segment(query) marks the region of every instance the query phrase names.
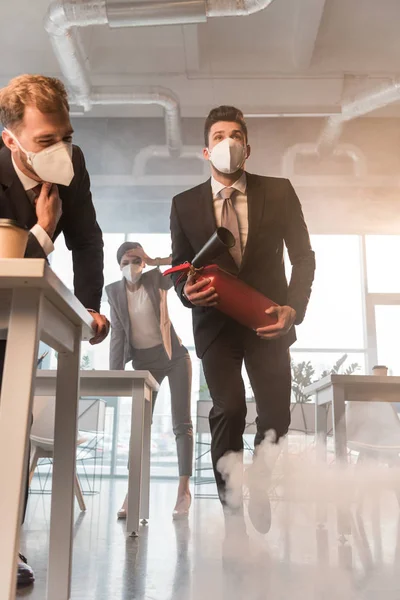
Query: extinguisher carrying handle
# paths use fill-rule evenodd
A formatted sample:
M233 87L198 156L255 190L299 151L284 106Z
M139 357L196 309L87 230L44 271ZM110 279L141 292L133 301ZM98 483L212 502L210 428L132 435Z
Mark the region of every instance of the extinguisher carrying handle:
M169 275L173 273L181 273L177 280L176 284L178 284L182 281L184 277L190 275L188 274L194 275L201 272L204 267L196 268L189 262L185 262L184 264L178 265L167 270L163 272L163 276ZM211 266L217 266L215 265L208 265Z
M183 263L183 264L170 268L163 272L163 276L167 276L173 273L180 273L180 275L177 280L176 283L178 285L189 272L191 267L190 263Z

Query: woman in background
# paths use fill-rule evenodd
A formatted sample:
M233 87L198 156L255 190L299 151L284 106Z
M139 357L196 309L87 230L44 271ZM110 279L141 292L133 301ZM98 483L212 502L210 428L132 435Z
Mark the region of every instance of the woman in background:
M188 517L191 500L189 482L192 472L193 448L193 430L191 418L191 360L188 352L179 339L169 318L167 304L167 292L173 285L171 278L163 276L158 266L170 264L171 258L150 259L138 242L124 242L117 251L117 259L124 278L105 287L111 311L110 370L122 370L131 359L134 370L149 370L159 384L168 376L171 395L171 407L173 430L176 440L179 474L179 482L176 504L173 513L174 519ZM127 496L118 514L118 518L126 518ZM144 273L145 265L157 267ZM156 395L153 393L153 410Z

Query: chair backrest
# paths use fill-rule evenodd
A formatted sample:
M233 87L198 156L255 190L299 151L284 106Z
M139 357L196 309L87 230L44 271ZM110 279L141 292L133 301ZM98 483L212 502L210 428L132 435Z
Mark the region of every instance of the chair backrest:
M105 424L106 404L105 400L86 398L79 400L79 422L78 426L80 431L95 432L97 433L105 431Z
M394 407L390 403L374 401L367 402L349 401L346 407L346 415L347 437L348 442L353 442L370 445L370 446L389 447L400 446L400 420Z
M54 430L55 408L55 398L47 396L35 396L33 404L33 420L30 437L32 442L40 446L45 445L53 446L54 440Z
M35 396L33 406L33 420L30 437L33 443L45 449L51 449L54 444L55 399L53 396ZM105 419L105 401L97 399L80 399L78 410L78 429L84 431L104 431Z

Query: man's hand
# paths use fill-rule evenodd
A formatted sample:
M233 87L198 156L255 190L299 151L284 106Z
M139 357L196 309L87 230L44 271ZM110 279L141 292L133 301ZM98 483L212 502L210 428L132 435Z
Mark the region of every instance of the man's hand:
M212 281L210 279L206 279L196 282L194 276L190 275L187 280L183 290L186 297L193 305L197 306L212 307L218 305L218 295L213 286L205 291L200 291Z
M93 311L89 311L93 319L92 327L95 332L95 336L89 340L89 344L94 345L100 343L107 337L110 328L110 324L108 320L105 316Z
M276 314L278 319L275 324L260 328L256 330L258 336L264 339L270 340L279 338L288 333L295 321L296 316L296 312L291 306L272 306L264 312L267 314Z
M47 183L43 183L40 194L36 200L35 206L38 223L46 232L51 239L54 234L57 225L62 213L62 206L58 191L58 188L56 184Z

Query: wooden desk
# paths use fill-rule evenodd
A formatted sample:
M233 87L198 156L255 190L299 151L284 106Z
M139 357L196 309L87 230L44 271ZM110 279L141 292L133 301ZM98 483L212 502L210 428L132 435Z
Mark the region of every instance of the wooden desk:
M128 502L126 529L128 533L134 536L138 534L140 519L148 520L149 516L150 455L151 448L150 444L152 413L152 392L159 390L159 385L148 371L118 371L96 370L81 370L80 375L80 396L116 397L128 397L132 399L131 431L129 458ZM54 397L56 386L57 371L49 370L37 370L35 394L39 396L49 395Z
M347 438L345 405L346 401L364 401L398 402L400 397L400 377L381 376L334 375L330 375L304 389L304 393L308 395L315 395L315 409L317 448L319 459L326 460L327 420L327 414L326 405L331 402L332 406L333 432L335 457L337 462L347 463ZM345 539L347 535L351 534L350 510L338 510L338 532L341 539ZM322 512L321 522L326 520Z
M400 402L400 377L389 376L330 375L304 389L304 394L309 395L315 395L316 427L316 433L319 440L326 449L326 437L327 433L326 422L327 411L325 404L332 402L333 431L335 456L338 461L347 461L347 441L345 411L345 401L367 401Z
M2 259L0 263L0 328L7 341L0 405L0 476L2 483L2 492L0 496L0 596L2 600L14 600L16 595L16 559L18 551L25 490L25 477L26 455L30 431L34 382L36 375L39 339L58 351L58 367L57 374L54 458L49 549L47 600L70 600L71 573L77 417L79 391L80 339L89 339L93 336L91 316L75 297L51 270L44 259Z

